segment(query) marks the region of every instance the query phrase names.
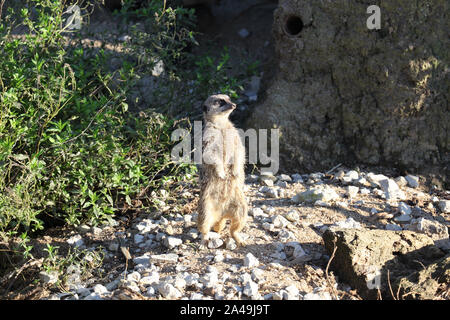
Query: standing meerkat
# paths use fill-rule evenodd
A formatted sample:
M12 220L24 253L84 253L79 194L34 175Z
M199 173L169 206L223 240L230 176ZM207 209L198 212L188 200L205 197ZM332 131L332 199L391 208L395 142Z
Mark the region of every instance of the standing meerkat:
M198 229L204 241L208 240L208 233L212 229L219 234L225 226L227 220L231 220L230 231L231 235L238 245L245 245L238 233L242 230L246 223L248 207L243 190L245 177L244 167L245 161L245 150L238 131L230 121L229 116L236 106L227 95L220 94L210 96L203 105L204 126L202 140L202 164L200 172L200 197L198 207Z

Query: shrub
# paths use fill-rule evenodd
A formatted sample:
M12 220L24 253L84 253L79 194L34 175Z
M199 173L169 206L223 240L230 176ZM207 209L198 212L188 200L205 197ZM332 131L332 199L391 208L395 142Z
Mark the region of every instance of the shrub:
M126 102L127 86L122 91L111 89L108 84L111 77L105 65L105 54L101 51L95 56L85 54L85 48L68 46L63 27L63 0L34 0L30 3L34 10L23 8L18 12L9 11L8 16L0 24L0 104L0 233L3 237L22 231L35 231L43 228L48 217L72 224L88 221L94 225L109 220L121 208L134 206L133 200L145 197L144 192L158 187L169 179L175 180L183 178L185 172L196 170L190 166L176 165L170 162L170 151L172 144L169 137L174 123L163 115L148 110L137 114L130 112ZM10 32L18 15L28 30L23 37L15 36ZM123 78L131 77L131 71L125 68L120 71Z

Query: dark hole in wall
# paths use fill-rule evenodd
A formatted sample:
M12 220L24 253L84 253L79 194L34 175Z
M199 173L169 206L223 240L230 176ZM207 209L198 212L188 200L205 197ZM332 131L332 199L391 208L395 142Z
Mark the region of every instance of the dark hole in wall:
M301 18L297 16L289 16L286 20L284 29L286 33L290 36L295 36L299 35L302 30L304 26L303 22Z

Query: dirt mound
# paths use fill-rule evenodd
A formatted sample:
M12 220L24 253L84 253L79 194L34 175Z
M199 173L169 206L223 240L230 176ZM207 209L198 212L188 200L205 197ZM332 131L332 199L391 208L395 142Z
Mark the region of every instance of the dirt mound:
M369 30L366 23L370 15L366 13L371 1L337 1L283 0L275 12L273 28L273 35L276 54L275 64L269 69L276 69L275 76L271 79L266 78L265 100L254 109L246 126L256 128L280 128L282 133L280 141L281 167L311 170L324 170L339 162L417 168L430 165L448 166L450 141L448 136L450 119L449 106L448 50L449 40L446 34L450 23L447 18L448 2L443 0L415 2L400 0L381 3L381 30Z

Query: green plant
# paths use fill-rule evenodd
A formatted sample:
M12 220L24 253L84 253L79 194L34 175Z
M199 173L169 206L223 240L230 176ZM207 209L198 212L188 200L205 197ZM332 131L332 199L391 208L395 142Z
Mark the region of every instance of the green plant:
M34 0L29 2L35 14L27 9L20 9L19 18L28 28L29 32L19 39L11 34L14 19L18 18L17 13L10 11L7 17L0 25L0 56L0 102L2 106L0 117L0 235L5 238L20 231L34 231L42 229L49 220L75 224L87 221L94 225L110 220L114 214L134 205L133 199L148 200L146 205L153 205L145 191L157 188L170 177L175 181L183 178L186 167L170 162L170 151L173 144L169 138L174 123L162 115L148 110L135 115L128 110L127 97L129 86L113 89L109 85L112 77L105 63L106 55L101 49L95 56L86 54L84 47L66 47L62 27L63 1ZM126 80L133 78L134 68L124 64L119 76Z
M230 56L227 47L224 47L223 51L218 59L215 59L209 55L205 55L200 57L195 61L196 69L194 82L199 94L203 97L206 97L214 93L222 93L227 94L232 98L238 98L238 90L243 90L241 82L235 77L230 76L227 71Z
M48 273L56 272L58 276L58 280L55 284L64 287L73 271L79 275L77 280L82 281L90 277L94 273L98 273L103 263L104 255L103 248L99 247L93 250L81 250L77 248L69 248L68 252L63 255L59 253L59 247L48 244L44 250L47 254L42 263L42 269Z

